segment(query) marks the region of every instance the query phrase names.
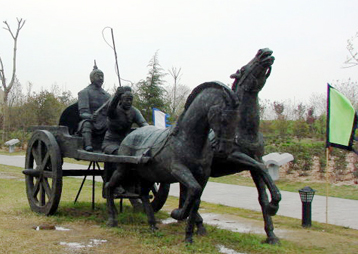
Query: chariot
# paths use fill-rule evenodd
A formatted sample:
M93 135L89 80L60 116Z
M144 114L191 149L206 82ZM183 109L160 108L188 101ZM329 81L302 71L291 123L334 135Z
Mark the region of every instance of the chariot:
M59 126L38 126L32 127L33 132L28 144L26 155L24 174L25 174L26 190L27 196L30 206L33 211L47 215L53 215L57 210L60 202L63 184L63 177L70 176L84 176L83 180L75 199L76 203L84 182L87 176L92 176L93 183L92 190L92 208L94 208L95 190L95 176L104 176L106 166L110 163L135 164L143 164L148 163L150 157L144 155L140 156L128 156L110 155L102 153L98 149L93 152L88 152L83 149L83 138L77 135L76 132L79 121L78 107L76 103L65 109L60 118ZM152 186L151 203L154 211L159 211L166 201L169 191L170 184L156 184ZM72 158L76 160L85 161L89 163L89 167L82 169L63 169L64 158ZM140 198L139 193L138 196L130 196L133 203ZM123 198L130 198L124 194L118 196L122 202ZM105 164L101 168L101 162Z

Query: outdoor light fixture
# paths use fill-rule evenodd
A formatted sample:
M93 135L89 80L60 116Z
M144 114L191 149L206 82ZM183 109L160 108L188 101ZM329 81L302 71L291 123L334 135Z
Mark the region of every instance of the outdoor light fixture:
M307 186L299 190L299 192L302 204L302 226L305 227L311 227L311 205L315 192L311 187Z

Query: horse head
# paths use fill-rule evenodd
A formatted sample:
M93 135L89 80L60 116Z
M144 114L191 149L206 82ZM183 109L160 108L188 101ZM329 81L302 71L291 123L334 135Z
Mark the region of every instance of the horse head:
M237 127L239 115L237 109L239 103L237 95L227 86L221 83L216 81L217 82L207 82L202 84L195 88L188 98L185 107L187 109L196 96L208 88L215 88L213 93L218 94L222 93L221 99L211 106L207 114L208 123L210 128L214 131L216 140L215 145L215 152L220 156L225 156L229 155L232 150L234 141L236 127ZM208 98L213 99L213 95L208 94Z
M236 92L240 89L250 92L259 92L263 87L265 83L267 78L270 76L272 65L275 59L272 55L273 51L267 48L259 50L255 56L248 64L244 66L235 73L230 76L231 78L235 79L231 89Z

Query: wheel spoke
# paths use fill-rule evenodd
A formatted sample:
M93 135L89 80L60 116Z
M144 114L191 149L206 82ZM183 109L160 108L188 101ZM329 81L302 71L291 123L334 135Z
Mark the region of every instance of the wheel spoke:
M156 196L158 191L157 189L157 185L155 183L151 188L151 190L154 196Z
M52 170L51 163L49 152L47 151L42 161L43 170L51 171Z
M42 182L42 187L48 198L49 200L51 196L51 189L47 180L48 179L44 179Z
M37 146L34 146L31 151L33 157L37 166L38 167L41 163L41 152L40 154L38 149L40 141L38 141L37 144Z
M39 178L36 182L36 183L33 189L33 196L35 199L38 194L40 190L40 180Z
M40 203L43 207L46 203L46 196L45 191L42 184L41 186L40 184Z
M49 152L47 152L44 157L42 163L43 165L47 165L48 161L49 163L49 159L50 157Z

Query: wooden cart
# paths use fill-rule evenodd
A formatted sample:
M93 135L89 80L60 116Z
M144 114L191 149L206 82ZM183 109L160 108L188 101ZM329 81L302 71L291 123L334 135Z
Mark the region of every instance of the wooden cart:
M22 172L25 174L26 190L27 195L30 206L33 211L47 215L51 215L55 213L60 202L63 182L63 177L68 176L85 176L75 200L76 201L87 176L93 176L92 201L92 205L94 208L95 176L103 176L104 170L100 168L99 162L110 163L118 163L141 164L149 162L150 158L145 156L128 156L110 155L98 152L88 152L83 149L83 138L72 134L77 125L72 123L79 120L72 117L70 122L65 120L67 126L61 125L64 121L60 119L60 126L41 126L33 127L33 133L28 143L26 155L25 168ZM152 194L153 198L151 202L154 211L159 211L166 201L169 191L170 184L153 185ZM62 169L63 158L72 158L77 160L88 161L89 165L87 169ZM66 109L62 115L61 119L70 117L68 112L76 115L77 106L74 104Z

